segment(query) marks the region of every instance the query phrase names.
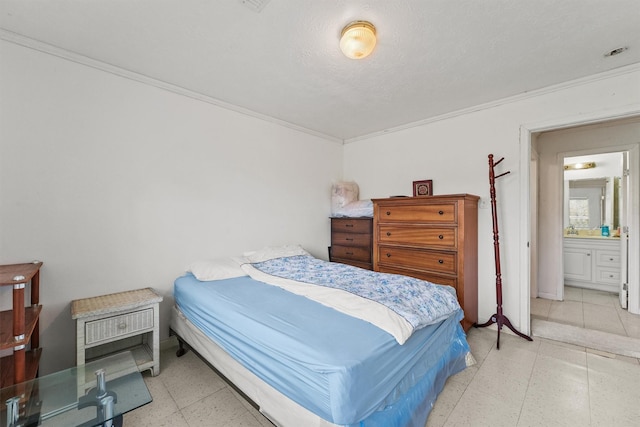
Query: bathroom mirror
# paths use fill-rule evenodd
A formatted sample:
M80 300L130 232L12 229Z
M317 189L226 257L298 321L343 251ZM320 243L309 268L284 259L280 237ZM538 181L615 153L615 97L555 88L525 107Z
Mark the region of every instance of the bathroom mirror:
M623 152L612 152L569 157L564 157L564 226L565 230L571 227L576 230L584 229L596 231L603 225L609 226L610 230L616 230L620 225L620 200L621 192L620 187L623 168Z
M595 229L605 224L615 229L619 226L619 177L612 177L608 178L599 178L568 180L568 196L567 211L565 215L565 228L570 227L577 229Z
M599 227L605 223L606 211L605 203L606 199L606 179L586 179L582 180L569 180L569 214L568 216L569 222L568 226L578 229L593 229Z

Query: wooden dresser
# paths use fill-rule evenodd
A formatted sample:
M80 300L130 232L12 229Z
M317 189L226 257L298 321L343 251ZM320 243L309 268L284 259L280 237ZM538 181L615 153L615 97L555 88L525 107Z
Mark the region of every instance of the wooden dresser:
M373 269L372 256L372 249L373 245L372 236L372 224L373 220L371 217L349 218L339 218L333 217L331 220L331 237L330 260L371 270Z
M462 325L466 332L477 320L477 283L478 279L477 242L477 212L479 196L466 194L414 197L402 197L383 199L374 199L373 238L373 263L375 271L407 275L439 284L450 285L456 289L458 300L465 313Z

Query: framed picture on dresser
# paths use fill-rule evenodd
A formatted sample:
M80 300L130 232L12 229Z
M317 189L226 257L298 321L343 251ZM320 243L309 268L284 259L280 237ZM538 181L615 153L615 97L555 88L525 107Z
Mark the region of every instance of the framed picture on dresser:
M418 181L413 181L413 197L420 196L433 196L433 187L432 180L420 180Z

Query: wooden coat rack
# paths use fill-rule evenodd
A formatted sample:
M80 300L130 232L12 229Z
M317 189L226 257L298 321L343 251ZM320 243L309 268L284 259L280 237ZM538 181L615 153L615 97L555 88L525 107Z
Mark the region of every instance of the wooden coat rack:
M496 176L493 169L504 160L504 157L494 163L492 154L489 154L489 174L490 190L493 225L494 252L495 256L496 286L497 311L485 324L475 324L474 327L485 327L495 323L497 324L497 348L500 349L500 332L503 325L507 326L515 334L529 341L533 341L532 338L516 330L512 325L507 317L503 314L502 303L502 284L500 262L497 211L496 213L496 203L495 180L509 173L508 171Z

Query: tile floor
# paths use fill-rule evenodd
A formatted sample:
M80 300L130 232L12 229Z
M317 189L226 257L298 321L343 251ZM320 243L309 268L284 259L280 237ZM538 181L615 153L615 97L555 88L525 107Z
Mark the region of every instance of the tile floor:
M449 426L504 426L508 427L541 426L638 426L640 418L638 399L640 379L640 360L535 337L532 343L507 333L501 334L501 349L495 347L496 331L490 328L472 329L468 333L468 340L477 363L448 380L429 417L426 427ZM125 415L124 425L140 427L150 426L195 427L227 426L232 427L272 427L263 416L228 386L203 362L191 352L180 358L175 357L176 346L163 349L161 356L161 373L157 377L145 376L145 380L154 399L152 403Z
M565 301L555 301L538 298L531 299L531 314L532 318L551 321L635 338L640 338L640 316L631 314L620 307L617 294L568 286L565 286Z

